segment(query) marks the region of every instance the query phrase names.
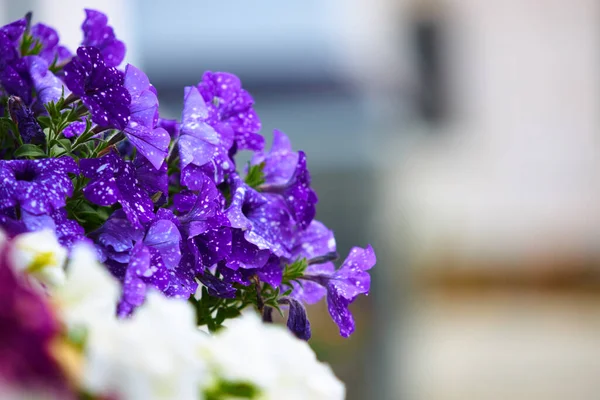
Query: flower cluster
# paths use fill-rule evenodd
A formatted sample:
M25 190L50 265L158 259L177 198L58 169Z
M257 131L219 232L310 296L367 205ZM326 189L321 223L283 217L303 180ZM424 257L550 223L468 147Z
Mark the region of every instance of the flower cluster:
M337 258L334 233L315 219L317 196L312 188L306 153L293 150L287 135L275 130L271 148L267 151L252 97L235 74L205 71L199 83L183 88L184 102L180 121L161 118L157 92L143 71L130 64L122 66L126 46L117 38L104 13L86 9L81 46L73 53L62 46L55 30L43 24L32 25L31 15L0 28L0 142L0 226L13 241L21 256L11 259L17 271L28 273L44 293L56 296L58 304L82 303L64 308L77 317L63 317L67 326L97 326L86 313L101 306L111 322L102 323L87 337L92 349L87 361L98 364L84 378L92 392L106 386L128 399L131 390L158 392L171 384L195 394L203 368L225 370L214 349L201 350L214 360L205 365L196 366L187 351L177 348L177 342L203 342L194 331L200 325L215 333L223 325L237 326L225 321L240 316L245 308L254 308L268 324L275 310L287 316L287 326L296 337L307 341L312 333L304 304L312 304L326 297L328 309L342 336L350 336L356 327L348 305L371 288L368 270L376 264L373 248L354 248L337 269L333 263ZM122 386L130 363L143 361L120 356L121 365L110 365L112 352L144 352L138 339L154 330L148 325L163 317L184 325L164 326L164 332L156 331L152 351L165 351L165 360L180 369L190 363L178 376L186 382L161 381L165 366L145 364L150 382L131 375L128 387ZM105 269L119 285L102 293L74 266L65 278L64 260L80 258L82 242L95 253L86 252L87 262ZM253 390L232 384L232 380L253 380L252 376L225 371L214 390ZM236 155L243 150L253 152L249 165L236 165ZM250 331L263 324L246 315L239 324ZM227 348L239 333L224 334L216 348ZM279 330L267 331L274 341L286 342ZM193 398L182 392L172 392L175 398ZM273 398L286 397L278 387ZM323 382L314 381L316 394ZM63 291L53 291L53 287L69 287ZM115 368L110 377L104 368ZM46 251L54 246L62 252Z

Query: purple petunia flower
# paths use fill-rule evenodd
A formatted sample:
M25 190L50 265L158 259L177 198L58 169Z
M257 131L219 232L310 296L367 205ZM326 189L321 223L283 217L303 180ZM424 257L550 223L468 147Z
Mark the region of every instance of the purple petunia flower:
M370 287L370 276L367 271L375 265L376 261L376 257L371 245L364 249L357 247L352 248L349 255L338 270L333 270L333 263L328 263L317 265L306 271L305 275L301 278L304 281L311 281L325 287L327 291L327 300L329 312L332 318L339 328L341 336L346 337L350 336L353 332L355 328L355 323L353 317L348 308L350 304L354 301L359 294L368 294Z
M42 46L39 55L44 60L51 66L55 61L57 65L59 65L65 62L72 56L69 50L65 47L59 44L59 37L55 29L41 23L36 23L31 29L30 33Z
M273 185L277 186L284 185L292 178L298 162L298 152L293 151L289 138L282 132L274 129L272 146L269 152L261 152L255 153L251 161L251 165L257 165L264 162L264 167L263 172L266 185Z
M107 66L114 67L120 65L124 58L126 49L124 43L116 38L113 28L108 25L108 19L106 15L98 11L89 9L85 9L86 17L81 27L83 31L84 35L82 46L92 46L97 48L102 54Z
M307 229L298 233L295 238L295 243L291 250L291 259L295 260L303 258L310 260L331 254L336 252L336 244L333 232L320 222L314 220ZM318 283L311 281L303 281L302 286L292 281L293 291L290 296L299 299L308 304L314 304L320 301L326 294L326 289ZM312 264L307 267L306 274L318 274L321 270L332 271L336 268L331 262L320 264Z
M206 269L227 258L231 254L232 244L232 235L228 218L221 211L223 198L213 182L203 174L196 184L196 192L186 191L176 195L173 202L175 209L182 214L178 218L178 223L187 238L182 266L185 271L192 272L192 275L203 274ZM189 272L187 276L188 282L190 277Z
M221 183L225 173L233 170L234 164L229 157L227 152L233 142L233 136L218 132L207 122L208 116L207 105L196 87L185 87L184 108L182 114L182 120L178 145L182 175L181 179L183 184L189 187L190 183L194 181L198 175L204 173L215 176L215 183Z
M160 168L166 156L170 141L169 133L164 129L160 127L155 128L158 118L158 100L156 95L150 88L150 83L146 75L140 70L132 65L128 64L125 71L124 83L124 87L128 90L131 97L130 112L130 120L124 132L128 139L138 151L142 155L150 161L156 170Z
M241 181L238 175L231 176L233 196L231 202L226 212L232 227L241 230L246 241L262 250L267 250L277 256L288 258L290 255L287 249L287 245L291 240L293 233L291 217L281 196L264 193L259 193Z
M247 149L257 151L263 150L264 145L264 137L258 133L261 128L261 123L253 107L254 101L250 94L242 88L240 79L235 75L228 73L206 71L203 76L198 88L210 111L209 123L219 132L223 135L234 135L236 149L242 150Z
M83 191L87 199L93 203L103 206L107 206L120 203L129 221L136 227L141 227L143 223L151 221L154 216L153 210L154 206L149 196L141 186L132 164L122 159L114 151L98 159L80 159L81 172L86 177L91 179Z
M164 292L177 283L170 280L170 272L176 269L180 262L182 255L180 247L181 235L178 228L168 215L157 216L155 220L145 229L135 227L126 220L123 212L116 211L103 226L91 235L94 239L105 261L115 275L123 281L123 295L119 307L119 316L128 316L135 308L143 303L147 289L150 286Z
M298 338L306 341L310 339L311 335L311 330L310 321L308 320L306 310L303 304L299 301L292 297L283 297L278 300L278 303L289 306L287 326L294 334Z
M163 163L158 170L145 158L137 153L132 165L134 166L136 175L139 181L140 185L149 195L153 195L158 192L162 193L165 200L168 195L168 186L167 163Z
M31 94L31 81L25 61L21 58L17 48L19 40L25 30L27 23L25 19L21 19L0 28L0 83L6 92L10 95L14 95L20 97L26 104L30 104L32 99Z
M33 86L36 90L38 102L43 105L52 101L57 102L63 95L65 99L71 92L64 86L64 83L49 70L49 65L47 61L41 57L37 56L28 56L23 58L26 62Z
M79 96L92 115L92 121L102 127L110 127L124 130L129 121L131 97L127 89L123 86L124 82L123 75L115 68L107 66L102 55L96 47L78 47L76 56L64 68L64 79L67 86L75 95Z
M185 211L185 214L178 218L188 237L194 237L216 228L223 226L229 226L229 221L225 215L221 212L221 206L222 196L212 180L203 174L195 186L197 193L180 193L174 200L174 207L180 211Z
M84 239L85 232L83 228L75 221L68 219L66 209L59 209L50 214L34 215L24 210L21 210L19 219L15 208L8 208L0 211L0 225L11 238L21 233L39 231L45 229L53 230L60 244L70 249L74 243Z
M45 142L45 136L42 129L30 108L26 106L20 98L11 95L8 100L8 108L10 117L17 127L18 133L21 137L24 143L34 143L39 144Z
M287 135L275 129L272 147L268 153L256 153L250 164L257 165L264 162L264 174L265 182L260 189L263 191L282 195L300 229L305 229L313 219L316 213L317 196L310 186L311 177L306 164L306 157L303 151L296 152L292 151L290 142Z
M261 187L261 191L280 194L283 198L300 229L305 229L310 223L316 215L316 204L318 201L318 197L310 185L311 179L306 163L306 157L303 151L298 151L298 161L291 177L288 182L282 185L270 185L266 184Z
M222 298L235 298L237 290L232 284L223 280L217 278L210 273L206 273L198 277L199 281L207 288L209 295Z
M75 162L69 157L62 157L57 159L25 160L0 160L0 209L18 206L23 210L35 215L49 214L66 205L66 197L73 195L73 185L67 173L78 174L79 170Z
M62 134L66 138L72 138L77 137L84 133L86 128L86 122L82 121L75 121L71 123L63 130Z

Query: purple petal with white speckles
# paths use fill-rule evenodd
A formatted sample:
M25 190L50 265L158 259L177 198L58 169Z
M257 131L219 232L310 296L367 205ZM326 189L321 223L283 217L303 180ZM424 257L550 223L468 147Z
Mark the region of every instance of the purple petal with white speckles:
M294 245L291 251L292 259L305 258L310 259L328 254L336 251L336 244L333 232L326 227L323 223L313 220L306 230L304 230L297 233L294 238Z
M354 319L348 308L350 301L343 296L335 286L328 286L327 300L328 310L334 322L338 325L340 334L343 337L348 337L355 331L355 324Z
M64 86L63 82L50 71L48 69L49 65L47 61L40 57L36 56L28 56L24 58L26 60L33 85L37 93L38 99L41 104L46 104L52 101L55 102L59 100L64 93L65 99L71 92Z
M108 19L105 14L95 10L86 9L86 18L81 27L84 34L82 45L87 46L93 46L98 48L102 53L108 66L115 67L122 63L124 58L126 49L124 43L116 38L112 27L108 26Z
M353 247L348 256L340 268L333 275L331 284L335 285L341 295L348 299L352 299L361 294L368 294L370 287L370 276L367 271L375 265L376 261L376 256L371 246L364 249L357 247Z
M257 153L253 156L251 164L255 165L265 162L264 171L265 184L272 185L285 185L291 178L298 162L298 153L293 151L289 138L282 132L278 130L274 130L273 137L273 142L269 153Z
M149 249L141 243L138 243L133 249L131 253L131 258L125 274L123 285L123 289L122 302L128 305L122 313L126 315L131 311L131 309L143 304L146 292L146 284L141 277L146 275L151 276L150 262L151 256Z
M66 203L66 197L71 196L73 191L73 185L67 173L77 174L78 170L76 163L69 157L62 157L57 159L21 160L0 161L0 179L2 183L0 191L0 208L12 207L18 204L26 211L34 215L49 214L55 210L64 207Z
M122 74L114 68L107 66L103 57L96 47L79 47L76 55L64 68L64 79L67 86L74 94L79 96L92 115L92 121L103 127L112 127L123 130L129 122L131 97L127 89L123 86L124 80Z
M87 199L96 204L106 206L119 202L131 223L138 227L143 223L148 222L153 219L153 204L147 193L141 187L131 163L123 160L113 152L97 159L81 159L80 164L82 172L90 181L84 189L84 193Z
M207 287L208 293L212 296L224 298L235 298L236 294L236 289L229 283L221 280L215 277L211 273L206 273L198 277L198 278L203 285Z
M247 149L257 151L263 150L264 144L264 138L258 134L261 128L261 122L252 107L254 102L250 94L241 87L241 83L238 77L230 73L206 71L198 85L198 89L207 103L210 111L208 117L210 122L218 131L227 136L231 132L236 143L235 147L240 150ZM225 148L231 148L231 142Z
M311 335L311 330L310 321L308 320L306 310L302 303L292 297L282 297L279 301L280 304L286 304L289 306L287 326L294 334L298 338L306 341L310 339Z
M316 204L318 201L316 194L310 186L310 176L306 164L306 158L304 152L300 151L297 166L287 188L282 194L295 219L300 229L304 229L310 224L316 213Z
M144 156L137 155L133 163L136 173L136 175L142 187L148 194L152 195L158 191L162 192L164 196L168 195L168 185L167 164L166 162L161 165L159 169L156 169Z
M49 65L56 61L56 64L60 65L71 55L66 48L62 46L59 46L59 37L56 31L52 28L41 23L38 23L31 27L30 33L41 45L41 49L39 56L45 60Z
M171 221L165 220L159 220L152 223L149 228L144 239L144 244L159 251L162 260L167 268L170 269L174 268L179 262L181 258L180 244L181 236L177 227Z

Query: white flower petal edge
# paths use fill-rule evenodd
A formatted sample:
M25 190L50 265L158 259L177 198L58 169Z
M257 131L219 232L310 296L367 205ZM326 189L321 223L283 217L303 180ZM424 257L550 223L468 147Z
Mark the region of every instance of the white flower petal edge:
M120 295L120 284L102 264L98 262L95 249L90 243L80 242L73 247L67 267L65 283L51 290L51 296L61 314L63 320L69 328L79 325L85 326L92 325L108 320L115 320L115 308Z
M294 400L298 399L335 400L345 398L345 386L333 373L329 366L319 361L307 342L297 339L283 326L263 323L256 313L251 312L229 322L228 327L216 334L202 349L213 373L219 378L233 382L249 382L255 384L261 391L260 399L281 399Z
M41 283L50 287L62 285L65 280L65 274L64 267L67 257L67 250L60 245L53 231L46 229L39 231L24 233L17 236L12 240L9 252L9 258L11 263L18 271L22 271L37 279Z
M208 376L205 369L205 364L198 350L201 342L209 338L197 329L191 305L182 300L165 298L162 294L151 292L147 297L145 304L139 308L131 319L108 321L104 324L97 324L88 332L84 370L84 386L89 390L96 393L116 393L122 399L165 399L198 400L198 395Z

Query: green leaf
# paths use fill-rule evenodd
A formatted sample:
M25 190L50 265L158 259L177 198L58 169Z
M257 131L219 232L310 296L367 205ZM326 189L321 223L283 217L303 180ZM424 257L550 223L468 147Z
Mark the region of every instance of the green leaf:
M265 163L263 162L257 165L253 165L248 164L248 173L245 178L246 184L253 188L257 188L261 185L265 183L265 178L264 171Z
M24 144L18 148L15 152L14 156L15 158L24 157L45 157L46 155L44 151L39 147L33 144Z
M63 147L58 144L55 145L50 148L50 156L55 158L66 154L67 152Z
M256 399L260 396L260 391L254 384L247 382L234 382L221 380L212 387L206 390L204 398L208 400L222 400L235 398L236 399Z
M219 308L216 315L215 322L219 325L221 325L226 319L230 319L238 317L241 314L239 310L235 307L230 307L226 308Z
M303 276L305 271L308 266L308 262L306 258L302 258L295 261L294 263L286 265L283 275L282 282L285 283L289 283Z

